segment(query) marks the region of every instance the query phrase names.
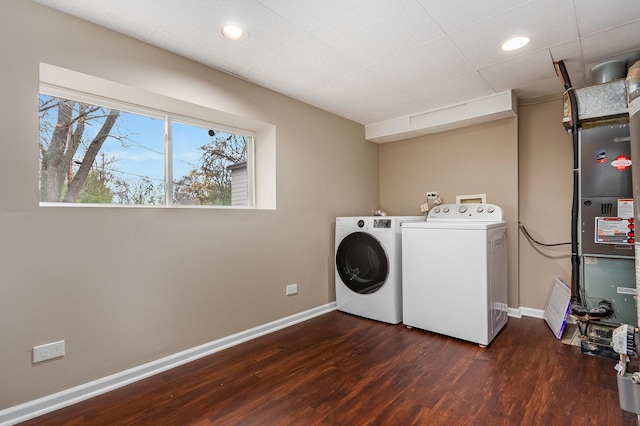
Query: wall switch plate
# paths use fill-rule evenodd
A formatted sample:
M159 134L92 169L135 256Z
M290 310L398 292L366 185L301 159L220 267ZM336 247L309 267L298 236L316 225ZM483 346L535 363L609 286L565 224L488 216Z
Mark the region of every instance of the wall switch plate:
M286 285L286 295L288 296L297 294L298 291L297 284Z
M65 341L64 340L55 342L43 345L37 346L33 348L33 362L35 363L44 361L49 359L61 357L65 355Z

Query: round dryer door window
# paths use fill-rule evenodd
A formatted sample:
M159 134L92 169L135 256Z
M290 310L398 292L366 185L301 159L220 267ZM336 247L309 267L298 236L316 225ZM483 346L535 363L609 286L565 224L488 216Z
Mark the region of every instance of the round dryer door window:
M336 265L338 273L343 283L354 292L361 294L370 294L380 289L386 280L388 274L389 266L388 259L384 249L380 243L376 238L369 234L361 232L355 232L344 238L339 245L336 255Z

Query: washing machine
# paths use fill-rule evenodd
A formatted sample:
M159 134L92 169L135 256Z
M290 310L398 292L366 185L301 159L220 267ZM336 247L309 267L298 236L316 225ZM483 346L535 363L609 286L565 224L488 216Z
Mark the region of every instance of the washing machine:
M337 217L336 222L335 247L335 281L337 309L341 311L367 318L393 324L402 322L401 241L401 226L410 222L424 222L425 218L421 216L373 216L371 217Z
M483 346L488 345L508 321L507 280L507 227L502 209L496 205L468 203L440 205L430 210L425 223L406 223L402 228L403 310L403 321L405 325L473 342Z

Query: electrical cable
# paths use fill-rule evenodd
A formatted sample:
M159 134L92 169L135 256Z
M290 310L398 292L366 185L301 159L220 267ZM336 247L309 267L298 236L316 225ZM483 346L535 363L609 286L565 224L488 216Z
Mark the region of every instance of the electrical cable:
M573 243L569 242L557 243L553 243L549 244L540 242L536 240L532 237L524 226L519 221L518 225L521 230L527 238L530 241L538 245L546 247L551 247L567 245L571 245Z

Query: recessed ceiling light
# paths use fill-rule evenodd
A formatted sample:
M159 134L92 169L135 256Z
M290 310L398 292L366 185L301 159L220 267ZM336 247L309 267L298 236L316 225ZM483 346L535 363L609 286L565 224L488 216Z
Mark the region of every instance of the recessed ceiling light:
M503 51L511 51L519 49L525 46L530 42L530 38L525 36L518 36L510 39L506 41L500 46Z
M248 36L247 32L241 28L235 25L227 25L222 28L221 32L223 36L231 40L245 40Z

